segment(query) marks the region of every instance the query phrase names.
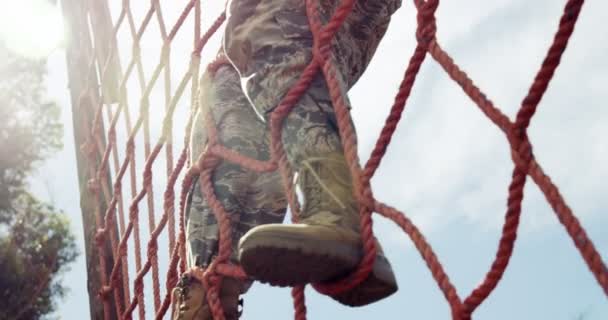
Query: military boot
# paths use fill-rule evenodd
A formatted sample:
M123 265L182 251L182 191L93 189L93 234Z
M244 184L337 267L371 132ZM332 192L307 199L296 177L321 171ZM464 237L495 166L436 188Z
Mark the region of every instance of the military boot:
M351 176L343 154L337 152L323 157L309 158L301 162L298 172L298 185L304 198L299 223L290 225L274 224L261 225L252 229L241 238L239 244L239 260L246 273L262 282L283 286L291 286L309 283L330 282L345 276L355 270L364 254L360 232L359 206L354 199ZM378 252L372 271L366 280L348 292L332 297L341 303L352 306L361 306L380 300L397 291L397 285L391 267L378 244Z
M212 312L206 298L206 291L200 282L188 276L183 276L173 292L174 313L171 320L213 320ZM237 320L241 313L238 306L242 304L242 300L238 300L241 292L242 286L241 282L232 278L224 278L220 292L220 300L223 307L225 318L227 320Z

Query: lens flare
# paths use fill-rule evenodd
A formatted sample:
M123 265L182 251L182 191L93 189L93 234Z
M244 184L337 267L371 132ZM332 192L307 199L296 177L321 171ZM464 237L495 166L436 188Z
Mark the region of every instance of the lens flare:
M0 0L0 39L7 48L17 54L28 58L37 59L43 58L47 56L62 44L65 38L65 32L62 14L58 6L54 5L48 0Z

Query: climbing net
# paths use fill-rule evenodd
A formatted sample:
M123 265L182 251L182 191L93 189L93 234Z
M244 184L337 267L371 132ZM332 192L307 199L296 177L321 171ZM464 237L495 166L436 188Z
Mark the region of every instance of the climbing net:
M122 30L132 37L133 47L131 58L124 72L111 68L115 50L108 50L102 60L99 48L109 43L97 43L91 47L82 44L82 51L90 53L90 73L99 70L100 87L88 82L78 103L95 101L94 116L88 125L89 133L82 150L90 159L88 192L94 196L97 226L96 243L99 249L99 269L103 285L99 292L107 320L113 307L122 319L130 319L137 308L140 318L145 318L144 281L151 270L151 277L155 317L159 319L166 315L171 303L171 292L180 274L189 273L207 286L207 298L216 319L225 319L218 295L222 276L247 277L242 269L228 262L231 252L229 215L215 196L211 178L214 167L224 160L261 172L280 170L293 216L297 219L299 206L292 183L293 173L286 160L280 137L282 122L317 74L321 71L328 84L348 165L355 185L355 196L360 205L360 220L365 254L356 271L343 279L331 284L311 284L322 294L335 294L352 288L365 279L371 270L376 253L372 227L372 213L377 213L393 221L409 236L427 265L450 307L453 319L468 319L499 283L512 254L520 219L524 185L528 176L538 185L603 290L608 296L608 271L593 244L556 187L536 159L527 132L530 123L566 48L584 0L568 0L552 44L514 120L503 114L441 47L436 37L435 13L439 0L413 1L417 14L416 47L411 57L389 115L368 161L362 166L357 154L357 146L348 107L336 76L337 71L330 57L330 42L352 9L356 0L343 0L328 23L323 26L318 18L315 0L306 0L307 14L314 38L313 57L295 86L291 88L270 116L272 159L266 162L245 157L220 144L215 126L207 116L208 148L198 159L189 160L188 149L192 118L198 107L195 101L202 49L227 18L223 12L212 24L208 31L201 34L201 3L196 0L189 1L171 28L166 28L159 0L152 0L140 25L135 24L130 1L123 0L119 14L112 25L110 48L115 47L117 34ZM504 133L509 143L514 167L508 193L508 202L503 229L494 261L481 284L463 299L457 292L432 249L418 229L405 214L374 198L370 182L391 141L420 68L427 56L435 60L475 103L480 110ZM201 188L220 224L219 254L208 268L187 270L185 254L184 209L188 190L194 180L199 178ZM174 91L170 82L171 53L175 38L190 16L194 27L194 43L189 66ZM157 21L162 39L160 58L148 80L144 75L140 43L153 19ZM162 127L155 144L151 144L151 94L164 73L165 93ZM184 143L175 162L173 156L173 121L181 100L188 100L187 87L191 88ZM165 293L160 295L159 244L160 237L167 237L168 247ZM135 119L130 116L127 84L131 80L140 85L139 109ZM146 198L149 231L145 258L141 253L142 238L139 213ZM306 319L304 286L292 290L296 319ZM119 87L116 100L110 103L103 83L118 71ZM158 188L164 184L161 218L156 222L153 186ZM137 179L136 158L143 156L134 151L138 140L144 143L143 175ZM166 182L156 183L153 166L161 160L166 164ZM124 121L124 152L118 149L119 121ZM114 265L107 265L103 248L110 243ZM128 201L122 184L128 179L132 200ZM128 260L129 252L135 254L135 266ZM212 69L225 61L219 60L209 65ZM131 280L129 270L135 268L135 277ZM96 8L88 7L84 9L90 14ZM106 176L112 176L110 185ZM160 156L164 147L165 157Z

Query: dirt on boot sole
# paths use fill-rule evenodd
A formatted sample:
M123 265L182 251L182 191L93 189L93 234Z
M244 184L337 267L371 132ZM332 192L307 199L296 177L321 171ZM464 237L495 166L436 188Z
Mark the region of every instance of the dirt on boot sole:
M239 260L246 273L261 282L279 286L293 286L311 283L331 282L347 275L355 269L362 257L361 244L356 235L349 232L338 232L333 228L322 226L298 225L264 225L253 229L241 239L239 246ZM374 265L373 270L369 277L356 287L344 293L331 297L343 304L351 306L362 306L385 298L397 291L397 285L390 265L384 256L378 255Z

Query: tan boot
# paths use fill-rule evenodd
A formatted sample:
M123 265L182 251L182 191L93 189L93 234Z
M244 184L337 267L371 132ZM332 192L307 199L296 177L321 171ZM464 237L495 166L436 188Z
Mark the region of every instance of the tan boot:
M185 275L180 281L173 291L173 301L175 308L172 320L213 320L211 310L206 298L206 292L202 284L196 280ZM242 285L239 281L232 278L224 278L220 294L220 300L223 307L226 320L237 320L240 315L239 306L243 302L238 300L242 289Z
M304 200L299 224L288 225L271 224L255 227L241 238L239 244L239 257L241 265L249 275L260 281L282 286L291 286L314 282L327 282L346 276L356 268L363 255L362 242L359 229L359 215L358 206L353 197L352 180L344 157L340 152L323 157L311 158L302 162L298 177ZM361 306L380 300L397 291L397 285L390 265L378 244L378 252L372 273L364 282L348 292L332 297L342 303L351 306Z

